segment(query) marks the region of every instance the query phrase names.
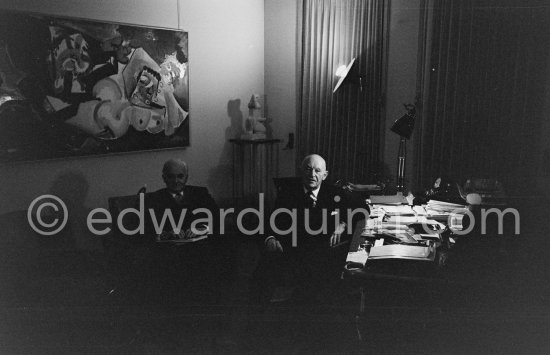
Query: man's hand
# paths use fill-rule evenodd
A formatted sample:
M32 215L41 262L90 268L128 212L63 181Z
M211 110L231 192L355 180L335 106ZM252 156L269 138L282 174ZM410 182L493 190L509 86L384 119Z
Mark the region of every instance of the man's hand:
M272 237L268 237L265 241L266 249L268 252L275 252L280 251L278 252L283 252L283 249L280 243L275 237L271 236Z
M342 222L341 222L336 228L333 234L331 235L330 240L330 246L333 247L339 244L341 239L341 235L344 233L346 225L346 223Z

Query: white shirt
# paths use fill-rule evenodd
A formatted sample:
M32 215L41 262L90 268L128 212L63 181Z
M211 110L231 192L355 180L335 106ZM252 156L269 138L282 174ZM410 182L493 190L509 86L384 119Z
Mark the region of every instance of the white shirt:
M183 199L184 193L183 195L183 191L181 191L178 193L176 193L169 191L172 197L175 199L178 197L176 196L181 196Z
M317 198L320 188L320 186L315 189L310 191L313 193L313 194L315 198ZM309 193L309 189L308 191L304 186L303 189L304 193Z

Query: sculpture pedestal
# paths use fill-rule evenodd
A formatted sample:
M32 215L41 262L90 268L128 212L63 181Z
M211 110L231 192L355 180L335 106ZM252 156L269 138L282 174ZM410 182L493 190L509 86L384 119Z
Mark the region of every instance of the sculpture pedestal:
M245 133L240 136L240 140L265 140L267 139L266 134L262 133Z
M257 204L259 193L264 193L265 205L267 208L273 202L275 195L275 191L273 178L278 176L278 171L279 147L280 139L259 139L229 139L233 146L233 196L237 206L250 205L257 208Z

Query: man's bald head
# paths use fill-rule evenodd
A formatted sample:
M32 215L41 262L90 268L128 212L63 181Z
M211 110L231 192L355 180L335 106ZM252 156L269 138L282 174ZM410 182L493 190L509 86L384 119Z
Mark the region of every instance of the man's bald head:
M301 166L302 168L307 165L311 163L318 164L316 165L322 166L323 169L326 170L326 161L320 155L316 154L310 154L303 159Z
M180 168L185 170L185 171L189 170L187 169L187 165L183 160L179 159L170 159L164 163L162 172L164 173L174 168Z
M166 161L163 167L162 174L163 179L166 185L167 189L174 193L178 193L183 190L187 181L188 177L188 169L187 165L183 160L175 159L171 159Z
M310 190L314 190L320 187L322 183L328 175L328 171L326 169L326 162L320 155L312 154L305 157L302 162L301 166L302 176L302 181L306 189Z

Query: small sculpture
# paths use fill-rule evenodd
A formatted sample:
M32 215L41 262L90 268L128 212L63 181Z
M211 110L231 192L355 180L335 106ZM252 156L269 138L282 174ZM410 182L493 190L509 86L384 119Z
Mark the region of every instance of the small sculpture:
M241 139L266 139L267 135L266 134L267 130L263 122L265 122L266 118L261 116L261 109L260 98L259 94L253 94L248 105L249 110L249 114L248 118L245 123L245 133L241 135Z

